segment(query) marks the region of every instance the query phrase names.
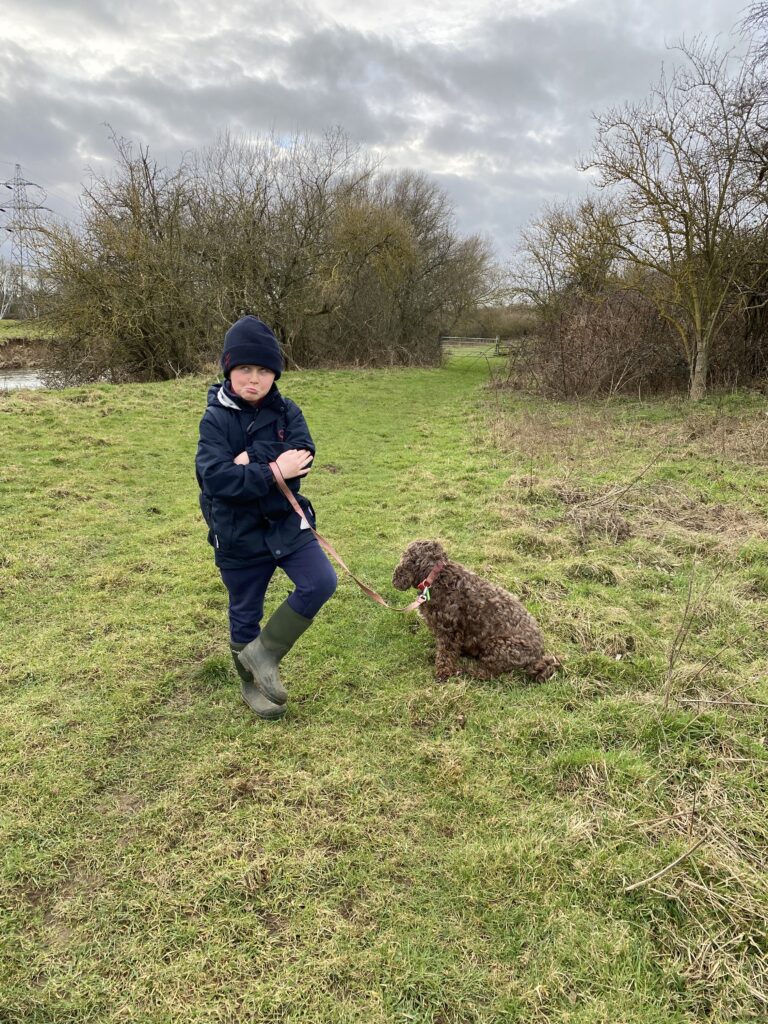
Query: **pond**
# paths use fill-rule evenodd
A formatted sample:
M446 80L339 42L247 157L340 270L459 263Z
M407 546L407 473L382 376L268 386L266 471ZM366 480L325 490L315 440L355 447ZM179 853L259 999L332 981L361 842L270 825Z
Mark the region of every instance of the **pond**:
M38 389L44 386L40 376L40 371L28 369L0 369L0 392L19 389Z

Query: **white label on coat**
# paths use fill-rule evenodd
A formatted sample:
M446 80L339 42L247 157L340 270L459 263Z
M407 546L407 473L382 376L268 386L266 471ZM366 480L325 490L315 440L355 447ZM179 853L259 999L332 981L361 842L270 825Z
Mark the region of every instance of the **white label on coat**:
M302 517L300 524L300 530L303 530L310 529L309 523L305 517Z

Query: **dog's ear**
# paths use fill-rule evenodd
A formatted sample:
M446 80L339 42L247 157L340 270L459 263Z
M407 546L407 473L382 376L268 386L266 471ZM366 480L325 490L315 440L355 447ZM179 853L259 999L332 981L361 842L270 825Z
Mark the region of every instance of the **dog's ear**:
M422 549L424 541L414 541L408 545L404 553L402 563L407 570L412 579L411 585L414 586L423 578L419 575L423 559L423 554Z
M405 549L393 574L393 584L397 589L404 590L415 586L419 582L421 577L418 577L418 570L416 565L417 557L416 545L412 543Z

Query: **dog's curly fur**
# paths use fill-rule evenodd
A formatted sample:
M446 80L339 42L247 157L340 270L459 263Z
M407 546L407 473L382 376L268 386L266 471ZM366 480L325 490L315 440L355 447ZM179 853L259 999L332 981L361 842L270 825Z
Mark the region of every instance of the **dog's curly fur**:
M432 540L419 540L408 545L393 575L393 586L402 591L415 587L425 579L438 562L446 563L430 587L430 600L421 606L420 612L437 641L435 672L437 679L443 680L462 671L460 659L463 655L472 659L471 676L488 679L519 668L538 681L548 679L560 665L556 657L544 653L544 639L539 625L514 596L502 588L483 579L463 566L450 560L441 544Z

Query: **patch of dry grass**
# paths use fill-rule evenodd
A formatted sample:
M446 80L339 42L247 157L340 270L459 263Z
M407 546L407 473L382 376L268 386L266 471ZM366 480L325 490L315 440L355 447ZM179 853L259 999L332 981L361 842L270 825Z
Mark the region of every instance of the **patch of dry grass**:
M557 791L573 804L576 820L593 822L589 840L605 850L612 845L610 823L629 819L629 801L618 791L608 751L646 748L647 791L654 794L658 813L624 828L622 843L631 847L639 833L642 845L659 851L646 870L628 872L627 883L659 875L627 896L649 928L656 962L677 973L697 1020L757 1020L768 1008L768 834L764 813L768 795L768 417L758 396L729 396L691 407L676 402L541 403L495 389L490 392L488 427L495 444L511 458L494 547L509 545L526 560L515 571L524 581L520 591L556 640L578 697L567 705L575 711L579 701L611 705L612 720L602 743L562 755ZM606 742L620 720L635 721L636 739ZM516 538L539 533L540 540L523 549ZM694 846L695 850L669 873L664 867Z

